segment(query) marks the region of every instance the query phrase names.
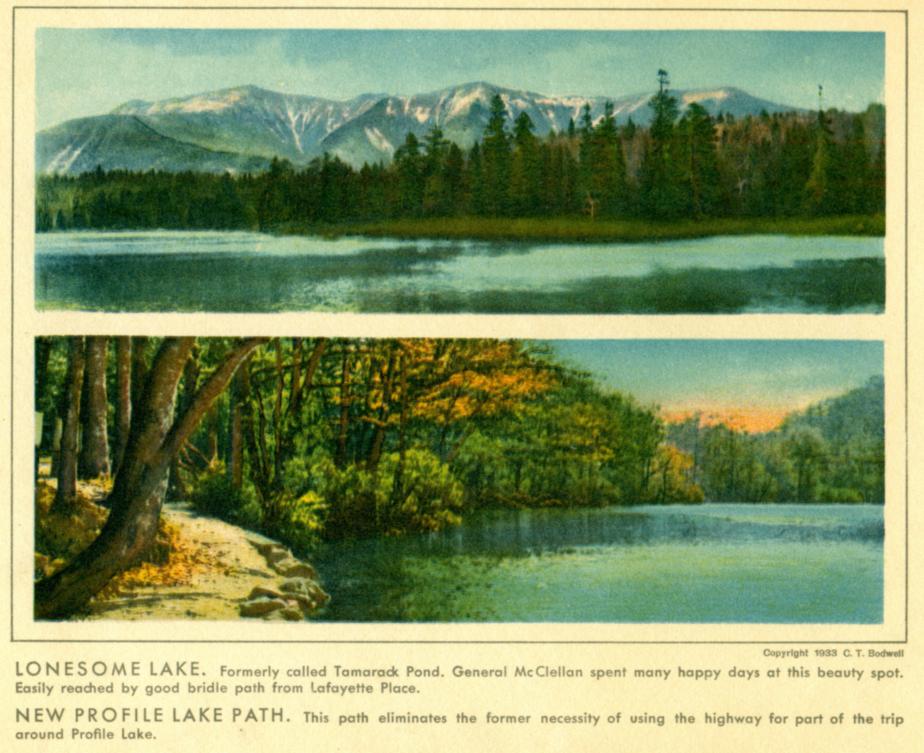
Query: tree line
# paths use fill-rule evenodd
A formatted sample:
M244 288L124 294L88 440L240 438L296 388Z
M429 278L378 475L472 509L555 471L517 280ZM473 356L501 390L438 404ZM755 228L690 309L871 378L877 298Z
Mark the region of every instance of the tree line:
M36 585L36 614L42 617L63 616L77 610L116 574L135 563L152 545L164 499L189 499L201 510L268 533L303 551L321 540L433 531L459 522L469 512L487 506L592 506L702 502L706 499L746 501L881 501L882 444L869 443L878 421L874 408L856 438L846 435L853 419L836 401L790 417L775 445L790 480L770 494L749 469L742 446L770 441L732 432L736 452L721 443L723 428L665 424L654 406L640 406L630 395L604 391L586 374L560 364L546 346L521 341L473 339L167 338L99 337L41 337L36 340L36 410L44 414L39 454L51 455L57 488L51 511L66 515L78 505L77 479L111 478L108 519L98 538L69 565ZM870 387L842 398L862 407L875 398ZM766 475L774 473L766 447L761 456ZM803 447L818 435L820 446Z
M703 489L705 497L712 501L779 502L817 502L884 503L884 385L881 377L874 377L862 386L838 397L815 404L803 411L789 414L778 429L762 433L750 433L724 424L706 425L699 413L667 427L667 440L686 454L690 460L690 479Z
M36 223L37 230L97 228L238 229L270 231L307 229L313 226L409 218L575 216L661 220L716 217L776 217L883 213L885 201L884 107L873 104L857 115L832 109L811 114L792 112L735 118L725 113L713 118L699 103L691 102L681 116L678 100L668 90L666 73L659 70L659 90L649 102L654 118L649 126L617 125L611 102L595 122L588 104L566 131L539 138L528 114L523 112L511 123L502 97L495 95L482 137L467 151L447 139L436 125L421 139L409 132L389 163L365 164L358 170L328 153L301 168L275 157L265 173L240 175L97 170L77 176L40 175L37 182Z

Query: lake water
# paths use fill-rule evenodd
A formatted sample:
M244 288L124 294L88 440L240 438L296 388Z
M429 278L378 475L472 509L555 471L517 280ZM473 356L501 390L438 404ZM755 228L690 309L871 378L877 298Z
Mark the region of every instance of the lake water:
M654 243L536 244L352 238L329 239L236 232L175 232L49 233L36 235L35 293L38 307L116 311L321 311L538 313L616 313L882 311L884 304L883 238L849 237L730 236Z
M334 543L312 557L332 598L322 619L345 621L630 622L879 623L883 614L883 508L878 506L708 504L697 506L638 507L585 510L494 511L470 516L461 526L434 534Z

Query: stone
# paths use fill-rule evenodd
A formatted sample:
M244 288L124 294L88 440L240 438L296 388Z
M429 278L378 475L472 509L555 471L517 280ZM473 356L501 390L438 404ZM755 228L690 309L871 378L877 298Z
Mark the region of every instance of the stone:
M248 600L252 600L260 598L277 599L285 599L283 593L274 589L264 586L258 585L253 588L248 597Z
M294 577L317 578L317 571L309 564L290 556L272 565L273 569L280 574L290 578Z
M281 545L276 541L259 534L248 530L245 534L246 539L262 556L273 547L278 547Z
M295 559L289 550L279 546L271 548L265 552L261 553L271 567L281 561L288 559Z
M278 599L259 598L247 601L240 605L240 614L244 617L254 617L263 616L272 612L287 608L288 604L284 599Z
M286 597L296 599L304 610L313 610L327 602L330 597L316 581L304 577L287 578L279 587Z
M304 619L303 611L297 606L290 606L280 611L281 616L287 620L292 621L300 621Z

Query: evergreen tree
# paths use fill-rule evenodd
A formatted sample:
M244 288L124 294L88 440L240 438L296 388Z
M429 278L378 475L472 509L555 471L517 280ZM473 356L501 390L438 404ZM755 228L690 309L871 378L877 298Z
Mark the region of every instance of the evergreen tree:
M513 139L515 146L512 160L510 188L510 204L512 212L516 215L527 216L536 214L540 207L540 189L541 159L538 141L533 133L534 125L528 114L524 110L515 121Z
M400 216L417 216L422 212L424 188L423 177L423 162L420 152L420 144L414 133L408 132L404 143L395 153L394 161L398 179L398 212Z
M627 191L626 180L626 167L622 144L613 114L613 103L606 102L603 117L595 129L592 138L590 178L590 192L594 198L599 199L602 214L614 215L624 210Z
M838 155L836 174L837 178L833 189L837 196L837 204L836 211L853 214L875 211L869 199L870 172L871 168L866 143L865 127L861 115L854 115L850 120L849 131L842 146L837 150Z
M485 213L491 216L501 216L508 211L508 191L510 171L511 151L510 137L506 129L506 107L500 95L496 93L491 101L490 115L484 134L482 145L482 191Z
M257 211L259 228L265 231L277 226L288 219L289 195L288 186L292 171L292 165L286 160L281 160L274 157L271 162L269 171L263 176L261 192Z
M704 108L698 103L693 102L689 107L678 127L679 147L678 151L682 159L682 180L686 195L687 213L696 218L716 214L718 209L719 174L716 155L716 135L713 121Z
M425 213L438 216L444 216L451 213L452 209L450 201L449 191L446 184L445 165L450 143L444 138L442 129L438 126L434 125L427 134L425 138L425 151L423 161L423 177L424 185L423 206Z
M660 68L658 72L659 91L649 102L653 115L648 146L644 154L640 174L640 188L642 195L642 209L645 215L656 218L670 218L680 216L683 211L683 194L679 188L674 127L678 112L677 100L668 91L668 72Z
M443 187L446 207L449 214L460 214L465 212L465 193L466 173L465 159L461 149L454 142L449 144L443 167Z
M595 151L593 119L590 104L586 102L582 109L579 131L578 161L579 167L579 185L578 189L581 195L582 201L598 199L593 194L593 180Z
M486 213L486 203L484 187L485 182L481 144L476 141L469 152L468 167L468 179L469 189L468 208L473 214L480 215Z
M827 214L832 200L830 189L830 176L832 164L831 131L827 115L819 108L814 135L814 150L810 175L804 189L805 201L805 207L808 213L814 215Z

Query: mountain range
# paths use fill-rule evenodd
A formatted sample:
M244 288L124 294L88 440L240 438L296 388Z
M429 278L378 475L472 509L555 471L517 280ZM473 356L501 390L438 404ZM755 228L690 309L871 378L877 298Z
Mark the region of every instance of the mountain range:
M448 139L467 149L483 135L493 96L499 93L511 122L524 111L530 116L538 136L566 130L571 120L579 124L584 105L589 103L594 120L603 116L605 102L612 102L617 123L648 124L652 116L649 93L621 97L553 96L500 87L482 81L411 96L366 94L344 101L274 92L254 86L244 86L154 102L132 100L103 115L71 120L39 132L36 137L36 166L38 173L77 174L97 168L111 169L223 172L263 170L274 156L302 165L327 152L354 166L389 160L410 131L420 138L436 124ZM758 98L733 87L672 92L683 110L696 101L713 116L726 112L738 118L752 115L800 110Z

